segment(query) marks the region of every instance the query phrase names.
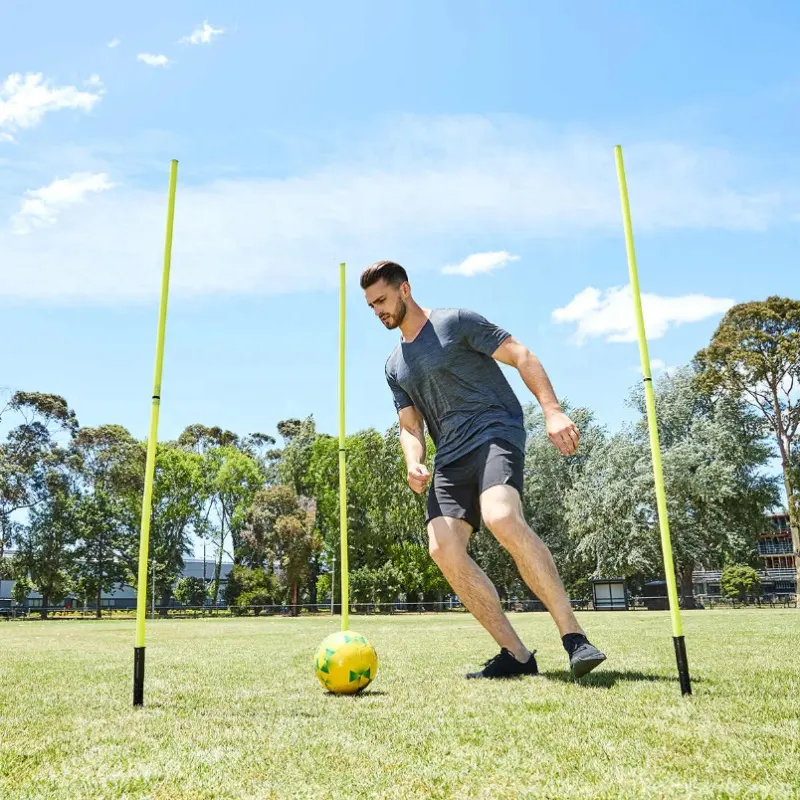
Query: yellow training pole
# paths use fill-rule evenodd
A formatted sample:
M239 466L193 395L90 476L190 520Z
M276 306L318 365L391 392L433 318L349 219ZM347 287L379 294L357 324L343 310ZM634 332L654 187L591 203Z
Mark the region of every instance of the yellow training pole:
M145 655L145 623L150 524L157 443L162 371L170 273L175 200L178 162L172 159L170 171L166 235L157 336L155 369L142 510L137 588L137 618L134 657L134 707L143 705Z
M346 632L349 628L349 582L346 469L345 434L345 341L346 319L346 263L340 263L340 319L339 342L339 476L341 572L342 620L342 630Z
M643 375L653 468L664 565L671 615L674 642L681 689L684 695L692 693L678 598L670 535L659 440L653 386L638 276L626 179L621 145L615 146L615 157L621 200L628 263Z

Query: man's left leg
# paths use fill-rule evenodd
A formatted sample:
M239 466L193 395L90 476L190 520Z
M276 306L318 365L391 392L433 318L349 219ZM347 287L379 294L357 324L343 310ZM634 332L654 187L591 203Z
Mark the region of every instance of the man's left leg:
M536 596L543 602L557 625L565 648L568 652L573 673L578 677L585 674L605 660L605 656L589 643L582 628L576 618L549 549L527 524L523 515L520 495L512 485L502 484L489 487L480 495L481 511L485 524L504 548L508 550L515 562L522 578Z

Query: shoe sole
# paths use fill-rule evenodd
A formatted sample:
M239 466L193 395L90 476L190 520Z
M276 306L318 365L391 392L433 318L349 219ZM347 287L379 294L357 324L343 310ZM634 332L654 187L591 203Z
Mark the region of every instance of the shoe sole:
M581 678L590 672L606 660L606 656L599 652L598 654L589 658L579 660L575 663L571 665L571 669L572 673L575 678Z

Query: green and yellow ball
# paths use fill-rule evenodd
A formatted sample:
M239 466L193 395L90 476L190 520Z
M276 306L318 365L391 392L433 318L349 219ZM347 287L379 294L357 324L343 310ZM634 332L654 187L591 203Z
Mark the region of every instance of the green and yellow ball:
M341 631L330 635L321 643L315 657L315 668L318 679L327 690L336 694L356 694L368 686L374 678L377 670L378 660L376 651L363 635L354 631Z

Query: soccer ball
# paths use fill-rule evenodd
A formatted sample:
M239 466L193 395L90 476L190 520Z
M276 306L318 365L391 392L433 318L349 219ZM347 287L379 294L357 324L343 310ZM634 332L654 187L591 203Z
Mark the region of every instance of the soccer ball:
M328 691L338 694L354 694L359 692L371 683L377 671L378 659L376 651L363 635L353 631L342 631L329 635L321 644L315 656L315 668L318 679Z

